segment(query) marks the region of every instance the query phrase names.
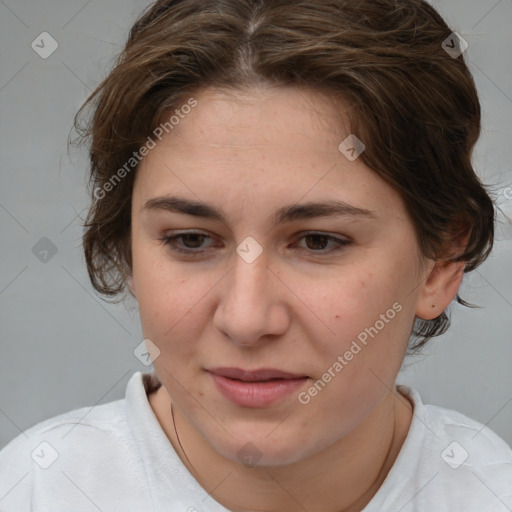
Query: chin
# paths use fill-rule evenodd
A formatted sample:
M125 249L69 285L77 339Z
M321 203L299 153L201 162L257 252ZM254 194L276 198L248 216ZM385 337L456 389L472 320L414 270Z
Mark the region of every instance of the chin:
M295 463L323 449L320 445L316 451L314 446L306 442L297 435L294 441L290 432L289 436L284 430L279 436L269 436L269 430L266 428L264 432L256 432L252 435L245 434L238 436L227 436L217 440L209 440L211 447L224 457L236 463L244 465L248 467L272 467L283 466Z

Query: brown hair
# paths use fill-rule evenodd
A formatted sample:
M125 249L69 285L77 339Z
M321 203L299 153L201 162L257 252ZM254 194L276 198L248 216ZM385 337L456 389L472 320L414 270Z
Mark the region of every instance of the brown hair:
M112 71L89 97L74 118L81 142L89 140L91 204L84 226L83 247L92 287L109 298L126 290L126 281L131 269L130 228L131 199L136 166L113 183L114 174L132 158L167 113L174 111L195 93L209 86L228 89L242 89L258 83L304 87L350 101L349 119L351 131L367 146L360 159L400 193L415 228L421 254L432 259L465 262L465 273L474 269L487 257L493 245L495 206L472 168L471 154L480 132L480 106L474 82L461 54L454 59L441 45L453 33L435 9L422 0L370 0L350 1L302 0L296 1L258 0L159 0L148 8L131 28L128 40ZM445 312L430 322L416 318L410 351L416 350L432 337L444 333L451 321ZM85 126L78 119L88 105L94 110ZM465 247L459 254L451 254L452 247ZM458 296L457 302L470 306Z

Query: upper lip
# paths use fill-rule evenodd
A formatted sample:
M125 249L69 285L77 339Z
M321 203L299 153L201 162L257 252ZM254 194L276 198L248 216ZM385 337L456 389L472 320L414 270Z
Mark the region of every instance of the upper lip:
M219 367L210 369L209 371L215 374L234 379L245 381L262 381L272 379L289 379L304 378L308 376L295 374L275 369L269 369L265 368L257 370L248 371L237 368Z

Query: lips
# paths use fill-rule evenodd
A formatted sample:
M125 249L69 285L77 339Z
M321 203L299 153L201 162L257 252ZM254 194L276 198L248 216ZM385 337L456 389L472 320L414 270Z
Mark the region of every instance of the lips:
M279 379L295 379L306 378L306 375L296 374L285 372L275 369L263 369L251 371L239 369L240 368L231 368L221 367L208 370L215 374L225 377L247 382L258 382Z
M208 371L218 391L231 402L238 406L244 407L261 408L270 406L291 397L293 393L297 391L304 386L309 377L273 369L263 369L251 371L237 368L214 368Z

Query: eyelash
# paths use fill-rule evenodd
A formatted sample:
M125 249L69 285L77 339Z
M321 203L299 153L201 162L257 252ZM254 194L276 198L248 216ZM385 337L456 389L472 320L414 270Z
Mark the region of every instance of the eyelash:
M173 251L189 255L199 255L205 253L208 249L197 250L191 249L183 249L175 246L176 240L181 239L186 236L193 235L201 236L205 239L213 239L204 233L192 232L183 232L181 233L160 238L161 241ZM319 232L307 232L300 237L296 241L306 238L309 236L316 236L323 237L329 241L332 241L336 243L336 247L326 250L301 249L317 255L326 255L339 250L351 243L350 241L339 238Z

